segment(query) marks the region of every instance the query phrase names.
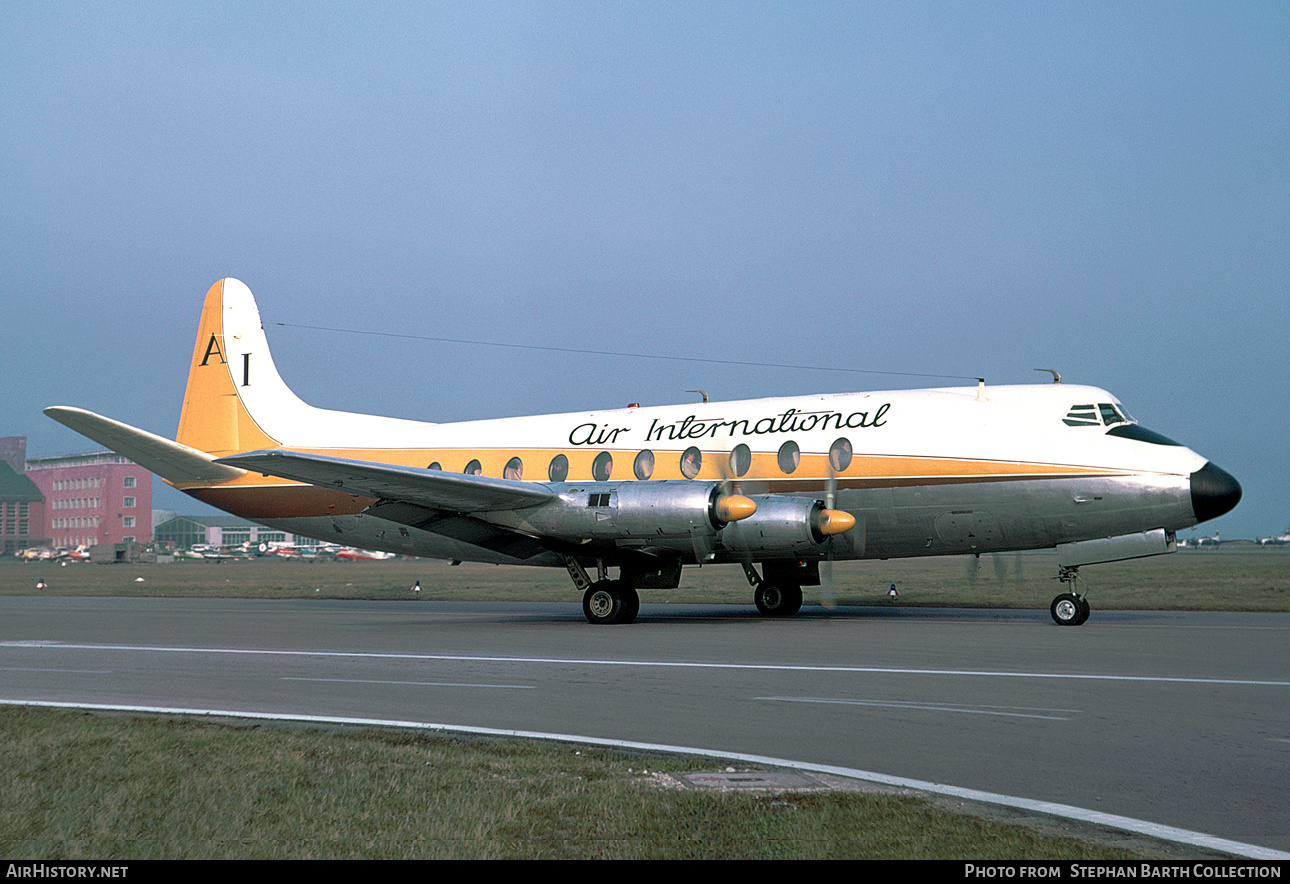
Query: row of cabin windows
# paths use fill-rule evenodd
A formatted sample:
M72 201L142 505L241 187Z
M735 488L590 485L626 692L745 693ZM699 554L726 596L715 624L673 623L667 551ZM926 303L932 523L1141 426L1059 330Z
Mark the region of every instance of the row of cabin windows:
M835 472L843 472L850 466L853 455L852 445L847 438L838 438L829 449L830 468ZM777 452L777 465L783 474L790 475L797 471L800 461L800 448L795 442L786 441ZM752 452L746 444L739 444L729 454L729 472L736 477L744 477L752 466ZM696 446L681 452L679 465L682 475L691 479L696 478L702 468L703 454ZM633 462L633 476L640 481L652 478L655 467L655 454L646 448L636 455ZM611 452L601 451L592 463L592 478L596 481L608 481L612 476L614 465ZM548 479L553 482L563 482L569 479L569 460L563 453L552 458L548 466ZM524 465L519 457L511 457L503 469L503 478L517 480L523 479ZM482 465L477 458L467 464L463 472L467 474L483 475ZM435 470L443 469L438 461L427 466Z

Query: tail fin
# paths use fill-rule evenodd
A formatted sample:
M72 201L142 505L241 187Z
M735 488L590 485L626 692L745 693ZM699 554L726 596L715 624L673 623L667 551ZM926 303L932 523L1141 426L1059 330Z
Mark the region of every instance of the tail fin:
M242 282L229 278L215 283L206 295L193 354L177 435L174 442L149 432L79 408L57 405L44 410L49 417L138 463L179 487L222 483L245 475L242 469L213 462L219 457L276 448L329 449L422 448L429 423L325 410L303 403L283 382L272 359L253 295Z
M208 291L203 307L176 439L179 443L219 456L260 449L279 448L283 443L281 430L260 422L269 418L279 429L315 410L296 397L282 380L271 357L256 304L248 286L232 278L217 281Z
M214 284L207 293L200 320L177 435L178 443L220 457L250 451L281 448L377 448L412 444L423 437L427 423L325 410L306 404L290 390L280 376L269 350L257 305L247 285L230 277Z

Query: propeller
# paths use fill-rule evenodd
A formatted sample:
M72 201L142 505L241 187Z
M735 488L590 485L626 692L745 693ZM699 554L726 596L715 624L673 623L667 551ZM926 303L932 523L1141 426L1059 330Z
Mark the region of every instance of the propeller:
M992 557L996 580L1000 587L1002 587L1006 578L1006 564L1001 554L995 553Z
M716 500L715 511L718 519L726 523L738 521L749 517L757 512L757 504L751 499L742 495L722 492Z
M825 537L825 557L821 565L821 603L828 610L836 609L836 595L834 577L834 536L850 530L856 525L856 518L849 513L836 509L838 465L831 450L826 456L828 465L828 476L824 503L825 507L820 516L819 530ZM849 465L849 461L841 466L843 470Z
M825 509L822 515L821 531L825 534L825 558L821 564L821 603L826 609L831 610L837 608L834 577L833 536L827 529L832 521L835 506L837 480L832 457L828 457L829 466L825 497Z
M990 556L998 589L1002 589L1007 579L1007 564L1003 554L995 553ZM967 578L972 588L976 589L980 571L980 555L973 555L968 558L967 565ZM1023 575L1023 557L1019 554L1014 556L1013 577L1014 584L1018 588L1024 587L1025 581Z
M716 460L716 465L719 476L719 492L714 502L714 513L720 522L729 523L745 519L756 513L757 505L751 498L734 492L734 484L730 480L731 467L730 462L731 456L729 452L724 452ZM702 549L697 533L691 532L697 560L702 562L711 558L715 542L702 544Z

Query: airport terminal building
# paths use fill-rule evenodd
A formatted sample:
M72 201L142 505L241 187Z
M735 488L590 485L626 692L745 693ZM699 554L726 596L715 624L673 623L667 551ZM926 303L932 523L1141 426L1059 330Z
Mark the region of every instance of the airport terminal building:
M27 459L25 436L0 437L0 554L12 555L26 549L91 547L100 545L147 544L155 541L181 551L198 544L234 547L242 545L279 544L313 547L318 542L252 523L231 515L183 516L158 509L154 528L153 475L148 470L115 453L108 451Z
M167 544L178 550L191 549L194 545L205 544L214 547L236 547L246 545L257 547L261 544L284 544L311 548L319 543L315 540L299 537L281 530L258 525L236 516L216 515L187 516L173 515L157 523L155 530L155 540L160 544Z
M131 542L146 543L152 541L152 473L125 458L110 451L27 459L25 437L7 437L0 440L0 535L4 553L11 554L25 548L86 546Z

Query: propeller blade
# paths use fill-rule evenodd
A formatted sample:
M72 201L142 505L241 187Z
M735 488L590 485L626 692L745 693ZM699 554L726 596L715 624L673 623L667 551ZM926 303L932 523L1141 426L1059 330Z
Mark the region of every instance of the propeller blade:
M830 456L828 479L825 498L825 507L821 515L820 531L825 538L826 554L821 566L821 604L830 611L836 608L836 595L834 579L833 554L833 535L849 529L856 522L850 515L834 509L836 498L836 469ZM851 520L850 524L842 528L842 520L837 516L845 516Z
M821 603L827 610L833 610L837 607L834 580L834 569L831 548L826 554L826 558L821 563L820 567L821 589Z

